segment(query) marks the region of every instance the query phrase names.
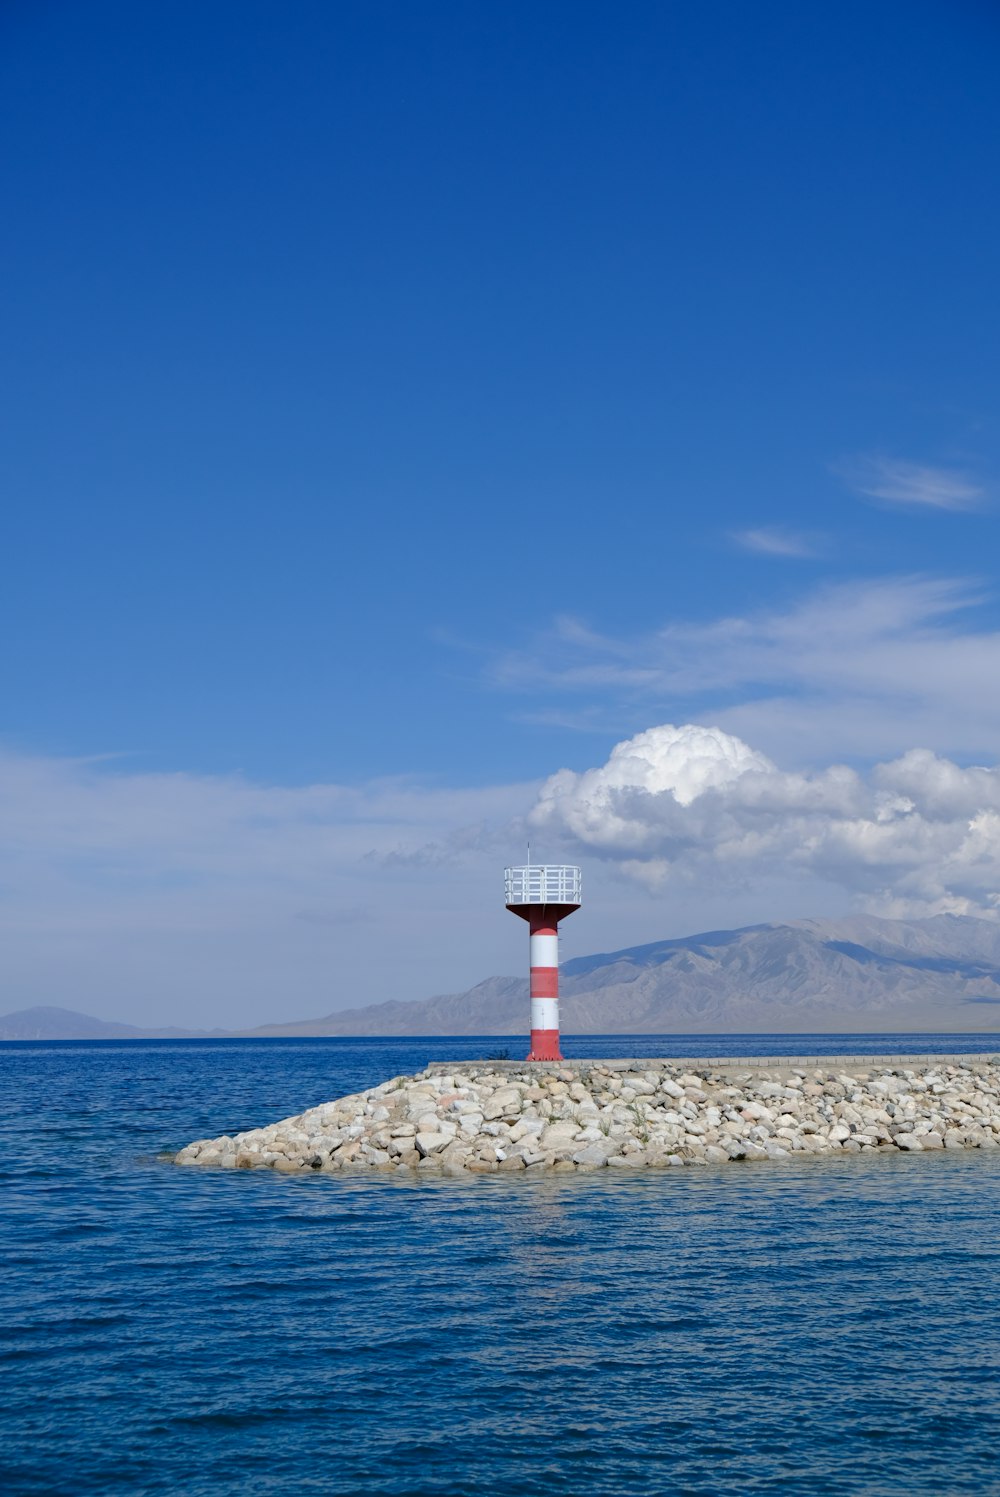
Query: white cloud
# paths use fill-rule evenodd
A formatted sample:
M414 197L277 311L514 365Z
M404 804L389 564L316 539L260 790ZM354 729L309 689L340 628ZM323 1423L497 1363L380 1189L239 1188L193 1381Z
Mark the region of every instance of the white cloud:
M265 1022L318 1016L347 1006L461 991L491 974L526 970L526 931L503 911L503 864L523 857L526 816L538 794L539 782L457 789L398 778L361 785L270 786L238 776L133 772L119 760L84 762L0 751L0 1013L37 1004L53 1004L139 1025L242 1028ZM838 911L838 890L800 877L784 887L673 890L668 903L635 898L635 888L614 862L588 861L586 911L567 928L566 956L688 933L696 928ZM535 856L554 856L558 839L532 832Z
M605 717L626 728L662 715L699 717L746 736L769 754L806 762L819 755L849 757L897 754L901 744L920 742L943 753L988 754L1000 738L1000 697L991 687L1000 676L1000 631L975 626L971 610L984 602L981 590L967 581L918 576L877 578L818 587L786 607L689 623L675 620L652 633L630 638L607 637L581 627L573 636L560 629L495 661L493 683L509 691L544 694L550 711L556 699L592 710L599 702Z
M894 459L871 456L843 465L840 471L856 491L865 496L893 504L928 507L961 511L977 508L985 497L985 490L967 472Z
M54 853L129 884L154 851L158 877L182 877L191 884L209 884L218 877L251 886L259 879L303 888L342 865L366 857L383 859L424 849L431 835L454 856L473 828L504 822L524 800L525 786L438 789L404 778L376 780L356 787L329 783L292 787L257 783L240 776L113 771L91 762L6 754L0 755L0 819L4 827L4 854L43 864Z
M969 583L911 576L814 589L787 607L693 623L676 621L640 638L609 637L572 618L495 667L494 680L612 742L653 721L701 718L666 741L658 728L636 737L599 770L554 776L533 816L532 849L546 859L582 852L587 861L588 910L569 930L577 953L755 920L836 913L856 897L877 910L993 908L998 805L995 770L961 768L973 755L992 765L1000 738L1000 634L977 625L972 609L984 600ZM492 972L519 971L522 943L499 905L503 862L521 854L534 783L458 789L400 778L359 785L275 786L235 776L135 773L116 760L88 763L0 753L0 1011L48 1002L142 1023L242 1026L376 1001L460 990ZM832 766L840 758L884 760L870 774ZM635 900L635 874L653 898ZM933 751L900 755L913 742Z
M778 527L761 527L731 533L731 539L742 548L751 552L778 558L797 559L812 559L822 554L824 544L822 538L816 535L792 531Z
M786 772L739 739L718 729L689 724L657 726L615 747L606 765L580 773L563 770L546 781L530 819L535 826L561 838L566 848L612 860L627 873L653 886L668 882L737 883L801 874L841 885L870 910L917 915L947 912L996 917L1000 911L1000 769L988 767L964 768L918 748L865 774L836 763L808 773Z
M0 1011L47 1002L143 1024L243 1027L377 1001L461 990L491 973L524 970L523 932L503 913L499 880L504 862L520 856L529 827L533 852L547 860L579 855L587 868L588 907L568 933L573 954L765 919L838 913L857 897L870 909L896 913L943 909L988 911L1000 876L1000 798L995 770L966 768L917 750L865 774L835 766L795 774L722 728L688 725L649 730L617 748L604 766L579 774L564 770L546 782L455 790L398 779L362 785L273 786L229 776L136 773L111 765L0 754ZM635 899L636 878L651 898Z
M6 753L0 765L0 1012L46 1002L143 1024L240 1027L277 1019L303 1017L361 1003L454 990L517 964L504 958L509 936L499 897L511 823L532 800L533 785L440 788L402 779L351 786L323 784L292 787L261 784L236 776L127 772L120 763L101 764Z

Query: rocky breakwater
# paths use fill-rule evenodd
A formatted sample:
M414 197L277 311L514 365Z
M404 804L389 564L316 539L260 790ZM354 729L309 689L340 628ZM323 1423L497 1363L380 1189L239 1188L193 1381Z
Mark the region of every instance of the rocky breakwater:
M724 1068L666 1061L576 1062L560 1066L498 1066L489 1062L430 1067L418 1075L400 1077L261 1128L192 1143L173 1156L176 1163L233 1169L268 1168L288 1173L347 1170L477 1172L547 1170L567 1172L718 1164L883 1150L921 1151L1000 1147L1000 1062L991 1059L914 1067L886 1064L847 1069L834 1062L812 1067Z

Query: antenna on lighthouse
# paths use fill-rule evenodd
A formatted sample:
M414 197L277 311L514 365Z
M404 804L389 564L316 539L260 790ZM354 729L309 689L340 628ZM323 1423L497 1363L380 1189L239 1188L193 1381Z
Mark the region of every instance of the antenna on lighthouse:
M580 907L582 891L581 870L577 867L562 865L531 865L529 844L528 862L526 866L505 868L505 900L507 908L529 924L531 1019L531 1046L528 1061L561 1061L558 1012L558 924Z

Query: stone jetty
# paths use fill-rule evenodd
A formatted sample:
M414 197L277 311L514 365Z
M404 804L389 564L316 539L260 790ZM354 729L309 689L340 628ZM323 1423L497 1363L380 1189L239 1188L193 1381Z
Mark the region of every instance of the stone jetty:
M286 1173L347 1170L465 1172L630 1170L888 1151L916 1151L1000 1147L1000 1055L785 1061L586 1060L546 1065L490 1061L436 1064L257 1129L191 1143L174 1156L175 1163L235 1169L269 1168Z

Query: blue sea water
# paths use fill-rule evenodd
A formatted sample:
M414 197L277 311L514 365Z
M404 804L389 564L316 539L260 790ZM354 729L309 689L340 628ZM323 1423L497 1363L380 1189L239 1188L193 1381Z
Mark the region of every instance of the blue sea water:
M291 1497L314 1493L436 1497L628 1494L1000 1494L1000 1151L866 1157L576 1177L396 1178L180 1170L156 1159L193 1138L252 1127L437 1059L483 1056L515 1042L459 1039L24 1044L0 1046L2 1314L0 1321L0 1493ZM868 1053L996 1049L996 1036L589 1039L566 1047L577 1054Z

